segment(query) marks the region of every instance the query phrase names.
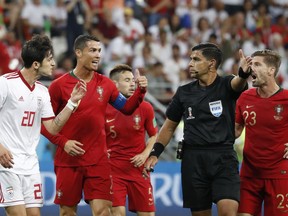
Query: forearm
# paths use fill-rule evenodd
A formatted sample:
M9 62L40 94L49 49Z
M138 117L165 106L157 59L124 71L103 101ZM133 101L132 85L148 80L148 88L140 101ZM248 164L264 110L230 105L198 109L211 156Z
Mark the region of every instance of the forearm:
M241 91L246 87L247 83L246 79L244 79L238 76L235 76L231 82L231 86L234 91L239 92Z
M235 123L235 138L239 138L241 135L244 128L244 126L237 123Z
M43 123L45 127L50 134L55 135L59 133L70 117L73 112L74 112L78 105L78 103L74 103L71 99L69 99L66 105L62 110L53 120L49 121L44 121Z
M144 151L146 153L147 153L148 156L149 154L153 148L155 141L156 143L157 133L156 135L149 137L146 142L146 147Z
M63 148L64 148L65 144L68 140L65 136L59 133L57 135L53 135L48 132L44 125L42 125L41 128L41 134L47 138L50 142Z
M132 96L128 98L124 106L120 111L125 114L128 115L132 114L141 103L143 101L146 91L146 89L137 88L135 92Z
M164 150L165 148L169 143L179 123L180 122L175 122L168 119L166 119L163 125L160 130L155 143L152 150L150 154L150 156L155 156L158 158Z

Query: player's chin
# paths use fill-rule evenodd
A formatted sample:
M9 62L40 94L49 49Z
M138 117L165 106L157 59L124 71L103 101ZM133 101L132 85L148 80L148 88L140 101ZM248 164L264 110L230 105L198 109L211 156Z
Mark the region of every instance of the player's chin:
M48 77L52 76L53 75L52 71L48 71L43 73L42 72L41 76Z

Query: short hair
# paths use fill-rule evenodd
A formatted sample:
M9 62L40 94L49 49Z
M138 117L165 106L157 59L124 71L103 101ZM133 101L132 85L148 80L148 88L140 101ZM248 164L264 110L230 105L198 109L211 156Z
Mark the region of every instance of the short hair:
M24 45L23 46L21 53L21 57L25 68L30 68L32 65L35 60L41 64L43 62L44 58L48 56L53 53L53 47L51 41L48 36L44 35L40 35L38 34L33 36L30 40L26 41Z
M215 44L211 43L206 42L208 43L201 43L197 45L192 48L192 51L200 50L205 58L209 60L214 59L216 60L216 66L215 64L216 69L221 65L223 57L223 54L219 47Z
M110 72L109 75L110 79L115 80L119 80L119 74L123 73L127 71L128 71L132 73L132 69L129 65L123 64L118 64L120 65L116 65Z
M92 35L81 35L77 37L74 43L74 52L77 49L83 50L87 45L86 42L90 41L94 41L99 42L101 41L96 37Z
M256 51L251 55L251 57L260 56L264 58L263 62L267 65L270 66L274 67L276 68L275 73L274 75L276 76L279 70L281 63L281 57L276 51L268 50L270 49L266 49L262 50Z

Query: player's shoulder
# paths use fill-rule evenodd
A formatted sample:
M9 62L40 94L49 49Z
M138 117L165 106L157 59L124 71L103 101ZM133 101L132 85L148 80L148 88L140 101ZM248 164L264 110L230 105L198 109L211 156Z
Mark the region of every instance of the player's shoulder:
M242 91L241 97L242 95L245 96L253 96L257 94L257 89L255 88L250 88L248 89L243 92Z
M143 102L139 105L139 109L143 111L148 113L150 111L151 112L152 111L153 113L154 109L151 103L147 101L141 101Z
M256 88L250 88L241 93L240 98L239 96L238 100L241 104L243 101L247 101L248 99L251 100L257 100L258 96L257 98L257 93Z
M104 75L97 72L95 72L95 76L97 80L97 81L102 83L105 82L109 83L113 83L113 81L108 77Z
M140 106L145 107L149 107L147 108L153 107L151 103L145 100L141 102L143 103L140 104Z
M14 80L20 78L20 76L18 72L10 72L12 73L7 73L1 76L1 78L7 80L7 81L10 80Z
M48 88L40 81L36 81L35 84L36 88L42 89L46 91L47 90L48 92Z
M281 88L279 92L277 92L279 93L274 95L277 97L279 97L286 100L288 99L288 89L285 89Z

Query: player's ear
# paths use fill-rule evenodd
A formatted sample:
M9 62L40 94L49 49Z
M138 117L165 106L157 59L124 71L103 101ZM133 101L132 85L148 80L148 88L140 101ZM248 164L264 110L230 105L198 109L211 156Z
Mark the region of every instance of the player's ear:
M79 57L82 55L82 51L80 49L76 49L75 52L76 56Z
M35 61L33 62L33 66L37 71L39 69L40 65L41 64L37 61Z
M112 80L116 86L118 89L118 82L116 80Z

